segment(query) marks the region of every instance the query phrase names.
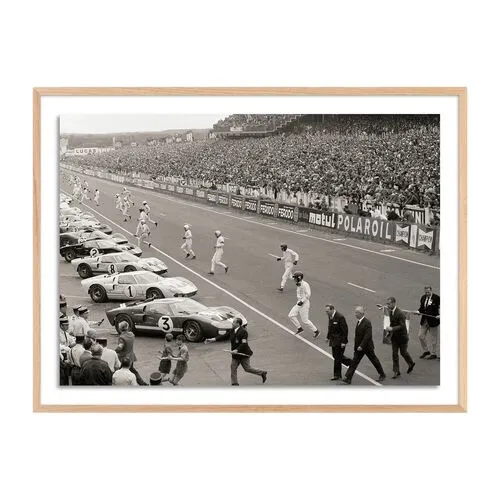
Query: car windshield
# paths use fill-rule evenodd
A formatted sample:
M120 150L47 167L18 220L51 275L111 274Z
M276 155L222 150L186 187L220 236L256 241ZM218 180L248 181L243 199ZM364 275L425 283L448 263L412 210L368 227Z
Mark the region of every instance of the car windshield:
M141 284L148 284L160 281L164 279L159 276L151 272L147 272L145 273L137 274L136 277L138 283Z
M197 313L203 311L207 307L193 300L189 299L184 300L179 302L171 303L170 306L172 310L174 315L187 315Z

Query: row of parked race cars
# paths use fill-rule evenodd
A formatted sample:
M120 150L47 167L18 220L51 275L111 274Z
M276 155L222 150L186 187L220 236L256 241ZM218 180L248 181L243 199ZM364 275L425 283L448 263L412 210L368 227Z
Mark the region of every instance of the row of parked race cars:
M167 277L168 267L164 262L154 257L142 258L142 249L128 241L124 235L113 232L111 227L101 223L93 214L72 206L72 198L61 193L60 198L60 255L75 269L75 274L82 278L81 286L94 302L98 303L120 301L120 305L105 312L111 325L118 329L119 322L126 321L133 332L170 332L175 335L183 333L189 341L196 342L222 334L232 328L232 318L241 317L245 325L247 321L242 314L230 307L222 306L208 307L190 298L198 293L198 288L188 279L181 277Z

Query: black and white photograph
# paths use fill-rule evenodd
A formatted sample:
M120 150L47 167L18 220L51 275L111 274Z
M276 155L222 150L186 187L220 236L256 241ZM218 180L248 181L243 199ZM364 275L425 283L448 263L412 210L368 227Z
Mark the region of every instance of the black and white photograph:
M276 113L195 113L191 108L189 113L139 114L60 114L58 124L58 260L59 324L57 352L59 363L58 386L65 391L78 391L83 386L133 386L137 392L154 385L175 392L193 388L226 388L233 393L250 387L262 391L288 387L327 388L336 393L357 386L379 390L441 385L441 278L440 274L441 224L441 114L377 113L280 114Z

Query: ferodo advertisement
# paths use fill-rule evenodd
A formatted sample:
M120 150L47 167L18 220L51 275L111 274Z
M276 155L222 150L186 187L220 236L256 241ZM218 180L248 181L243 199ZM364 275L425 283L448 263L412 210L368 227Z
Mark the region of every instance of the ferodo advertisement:
M231 207L234 208L239 209L243 209L244 207L244 198L241 196L236 195L232 195L231 198Z
M210 203L217 203L217 196L218 198L217 192L207 192L206 197L207 201Z
M341 231L380 240L389 241L393 241L394 222L392 222L383 220L344 214L338 214L336 219L335 228Z
M247 198L245 198L244 206L246 211L257 212L257 199Z
M298 219L298 211L295 206L279 204L277 214L278 218L285 219L291 221L295 221L295 223Z
M218 203L221 205L229 206L229 199L228 195L219 193L218 196Z
M262 201L260 203L260 209L259 213L268 216L274 217L275 215L275 203L272 202Z

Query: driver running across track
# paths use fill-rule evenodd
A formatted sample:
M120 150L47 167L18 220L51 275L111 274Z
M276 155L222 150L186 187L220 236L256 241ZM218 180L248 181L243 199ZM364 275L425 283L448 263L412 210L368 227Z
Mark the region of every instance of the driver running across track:
M138 245L141 249L141 242L144 242L143 241L147 243L150 248L152 244L150 240L150 229L148 225L143 221L140 221L139 223L137 235L138 241Z
M297 318L299 315L303 323L308 326L314 333L314 338L318 337L320 333L316 326L309 320L311 290L309 284L303 280L303 272L296 271L293 275L293 279L295 280L297 288L297 303L293 306L288 315L291 321L297 329L296 335L303 333L303 329Z
M224 268L226 274L228 271L228 266L221 261L222 256L224 252L224 238L220 230L216 230L215 235L217 239L215 247L215 251L211 263L211 271L207 274L214 275L215 269L215 265L218 265Z
M183 227L185 232L183 238L184 242L181 246L181 249L185 251L186 253L186 259L190 257L190 255L192 259L196 259L196 256L192 248L192 233L190 229L190 225L186 223Z
M299 256L296 252L289 248L288 248L287 244L283 244L280 246L283 253L281 257L277 257L277 261L283 261L285 270L282 278L280 286L277 290L282 292L287 280L292 278L292 272L293 266L297 265L299 260Z

